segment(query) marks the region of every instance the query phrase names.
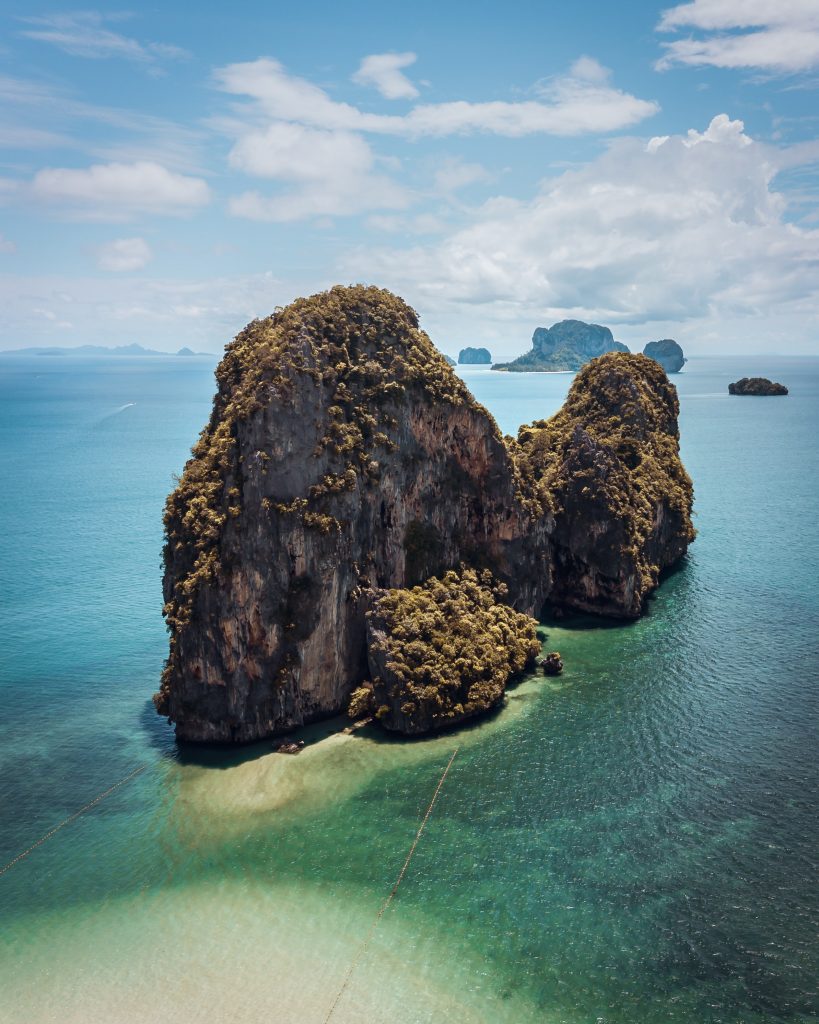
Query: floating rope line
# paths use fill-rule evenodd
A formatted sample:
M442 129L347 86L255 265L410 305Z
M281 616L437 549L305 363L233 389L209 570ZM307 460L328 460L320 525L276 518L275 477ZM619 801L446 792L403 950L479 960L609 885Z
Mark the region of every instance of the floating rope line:
M26 857L62 829L98 804L106 797L146 769L147 765L143 764L135 769L122 779L98 795L90 802L61 822L7 864L0 869L0 877L11 868Z
M455 748L439 780L434 793L398 876L389 894L377 914L363 943L351 964L330 1008L322 1024L328 1024L339 1003L341 998L347 987L357 966L366 951L383 916L393 900L404 877L422 834L429 819L436 801L459 748Z

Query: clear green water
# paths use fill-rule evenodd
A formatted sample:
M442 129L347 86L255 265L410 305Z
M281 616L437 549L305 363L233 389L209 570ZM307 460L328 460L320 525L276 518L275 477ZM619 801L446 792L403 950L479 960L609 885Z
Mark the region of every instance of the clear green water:
M464 732L421 742L389 742L374 734L322 739L295 759L270 754L265 743L236 753L179 750L149 704L166 650L158 590L162 500L209 411L213 366L188 360L72 361L41 359L0 361L0 457L3 469L0 670L0 865L139 764L147 769L0 876L0 1021L7 1022L322 1022L365 933L395 878L450 752L460 749L409 871L331 1019L335 1022L686 1022L809 1021L819 1013L819 891L816 883L819 686L819 360L692 360L679 377L684 457L696 485L699 539L638 624L609 627L590 620L546 624L547 644L562 650L568 667L558 682L530 679L516 688L502 713ZM469 369L468 383L506 430L558 408L571 379L568 375L500 375ZM785 381L793 391L785 400L728 398L727 381L759 372Z

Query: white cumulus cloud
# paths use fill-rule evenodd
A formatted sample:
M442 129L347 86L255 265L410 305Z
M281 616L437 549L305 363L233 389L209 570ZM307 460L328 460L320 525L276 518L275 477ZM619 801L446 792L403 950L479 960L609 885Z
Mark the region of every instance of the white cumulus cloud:
M358 84L373 86L387 99L413 99L419 95L419 91L401 69L414 64L417 58L415 53L407 52L405 53L390 53L370 55L363 58L359 67L351 79Z
M341 269L349 279L382 279L404 294L415 295L418 308L437 317L454 316L499 324L519 324L522 339L537 325L570 316L623 325L717 325L725 318L771 319L797 307L819 316L819 232L789 221L786 197L774 187L778 171L818 157L814 149L778 150L749 139L740 123L720 114L704 131L651 140L620 139L590 165L544 180L538 193L528 201L495 196L476 210L471 222L432 245L354 253ZM640 327L647 341L652 329Z
M671 32L683 29L698 29L706 34L697 38L692 36L663 44L666 53L656 64L661 71L675 65L708 65L726 68L753 68L776 73L802 72L819 67L819 4L814 0L692 0L664 11L658 26L659 31Z
M130 164L122 163L95 164L87 168L45 168L36 174L28 189L30 196L38 201L60 204L74 211L75 215L92 219L126 220L138 213L182 215L208 204L211 193L206 182L199 178L178 174L152 161L138 161Z
M289 74L279 62L266 58L219 68L214 75L219 88L232 95L243 97L246 102L233 108L231 116L212 123L234 139L229 158L231 166L251 176L290 183L290 189L269 194L251 189L230 199L229 208L234 215L258 220L291 221L307 217L339 216L405 208L413 201L413 194L391 175L401 167L393 158L378 158L368 140L371 136L440 137L473 133L491 133L508 137L544 133L570 136L616 130L655 113L658 106L616 89L609 83L610 72L590 57L582 57L567 74L537 84L537 100L477 102L458 101L416 105L403 115L373 114L334 99L312 82ZM441 196L490 177L480 165L449 161L436 170L434 187ZM395 71L395 59L407 64L408 54L371 56L362 63L370 77L390 67ZM393 93L399 84L391 78Z
M296 123L275 122L263 129L247 131L236 143L228 156L231 166L253 176L302 181L324 180L337 174L343 176L369 172L373 163L373 156L369 146L360 135L345 131L332 131L307 128Z
M152 258L152 250L146 241L140 237L116 239L99 247L97 258L98 266L103 270L115 272L126 272L139 270L145 267Z
M234 215L255 220L284 222L310 217L353 215L372 210L401 209L409 203L409 195L403 187L375 169L375 158L368 143L358 134L342 130L336 131L310 128L299 124L277 121L260 130L250 129L239 137L229 155L229 164L249 175L281 181L292 187L269 196L251 190L232 198L228 207Z

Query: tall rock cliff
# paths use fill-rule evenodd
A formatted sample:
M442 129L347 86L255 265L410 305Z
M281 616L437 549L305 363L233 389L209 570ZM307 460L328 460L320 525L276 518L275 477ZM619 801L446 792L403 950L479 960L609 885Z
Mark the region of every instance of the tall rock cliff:
M644 355L609 353L589 363L575 378L563 408L550 420L537 422L518 431L519 461L524 475L538 482L541 498L556 518L552 540L554 583L551 602L605 615L638 617L648 594L658 585L660 572L680 559L695 535L691 520L693 487L679 457L678 406L677 392L658 363Z
M488 567L509 586L513 605L529 612L539 608L551 585L547 517L531 518L513 460L492 418L474 399L418 325L415 313L398 298L375 288L355 287L304 299L248 326L229 347L217 371L218 388L212 415L165 510L165 613L171 635L170 654L156 706L175 722L180 739L244 742L341 710L352 688L366 674L365 617L370 589L410 586L461 562Z
M662 567L681 555L690 537L690 485L678 460L675 391L657 364L640 356L604 356L578 376L563 412L507 441L421 329L413 310L389 292L357 285L306 298L251 324L229 345L216 373L218 387L211 415L177 486L166 502L164 596L171 649L155 704L175 725L180 740L248 742L342 710L354 688L368 676L366 614L377 592L415 585L461 564L490 571L515 610L536 615L547 600L616 615L636 615Z

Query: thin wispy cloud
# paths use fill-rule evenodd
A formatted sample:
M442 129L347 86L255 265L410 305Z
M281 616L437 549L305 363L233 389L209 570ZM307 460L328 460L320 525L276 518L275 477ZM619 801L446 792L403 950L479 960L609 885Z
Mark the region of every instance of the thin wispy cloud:
M97 265L103 270L117 273L132 272L143 269L151 261L153 254L150 245L142 237L132 237L113 240L99 247L97 254Z
M756 69L767 72L788 74L819 69L819 4L814 0L694 0L665 10L658 25L658 31L699 30L705 34L663 43L664 55L655 65L659 71L679 65Z
M240 276L163 278L122 273L107 276L102 287L97 275L44 274L33 276L7 274L0 277L0 300L6 313L4 319L10 337L18 346L21 335L32 345L58 342L58 334L69 330L73 324L81 327L78 340L87 341L91 338L105 344L139 342L165 331L173 340L172 348L178 348L182 336L191 347L218 351L237 326L269 313L282 298L281 283L272 273L265 272Z
M85 101L66 89L32 79L0 75L0 102L4 114L0 127L0 147L11 148L82 150L91 158L128 164L149 159L182 173L203 173L208 132L197 125L183 125L155 114ZM97 129L90 135L86 135L89 128Z
M107 59L118 58L152 66L163 60L185 59L191 55L187 51L175 45L158 42L143 42L114 30L110 25L124 20L130 16L126 14L106 14L94 11L79 11L75 12L25 17L19 19L26 27L19 32L23 37L52 45L73 56L91 59Z
M369 113L349 103L334 101L325 90L303 78L289 74L281 63L270 58L261 58L256 61L227 65L214 72L217 86L227 93L246 98L256 104L258 113L280 121L292 121L316 128L401 136L413 138L482 133L513 137L535 134L570 136L612 131L631 126L656 113L660 106L654 101L641 99L614 87L598 77L590 78L584 66L552 80L542 89L543 99L513 102L502 100L475 102L461 100L417 105L404 115Z

